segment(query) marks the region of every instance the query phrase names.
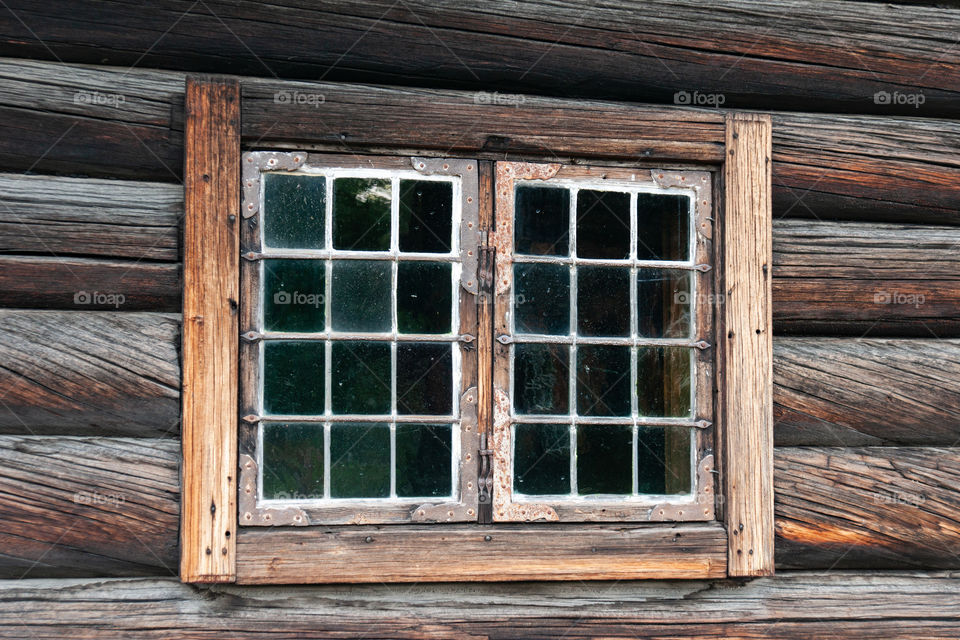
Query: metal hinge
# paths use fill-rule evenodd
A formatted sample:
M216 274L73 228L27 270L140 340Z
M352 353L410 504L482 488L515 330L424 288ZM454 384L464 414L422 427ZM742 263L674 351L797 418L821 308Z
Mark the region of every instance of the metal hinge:
M492 462L493 450L488 447L488 436L485 432L480 435L480 448L478 452L480 460L478 479L478 504L489 504L491 501L493 482L493 466Z

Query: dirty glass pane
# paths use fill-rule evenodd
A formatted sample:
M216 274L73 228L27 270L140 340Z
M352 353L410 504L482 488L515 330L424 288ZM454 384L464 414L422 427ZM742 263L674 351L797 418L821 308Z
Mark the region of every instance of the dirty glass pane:
M323 498L324 489L323 485L324 437L323 425L310 423L277 424L269 423L263 425L263 498L282 500L315 500Z
M264 196L263 239L265 247L278 248L323 249L325 240L325 180L324 176L273 173L267 172L262 175Z
M687 338L691 336L693 307L694 300L691 286L692 278L691 272L682 270L637 269L637 293L638 335L642 337L655 338Z
M577 310L578 334L584 336L624 337L630 335L630 268L580 266L577 272Z
M569 474L570 468L570 428L566 425L538 424L516 424L515 428L514 449L514 491L530 495L567 494L571 491Z
M452 411L452 349L450 344L439 343L398 343L397 348L397 411L401 414L416 414L449 415Z
M582 190L577 194L577 256L583 258L625 259L629 257L631 228L630 223L630 197L629 193Z
M673 427L638 427L637 456L638 494L682 494L691 492L691 433L689 429Z
M396 492L398 497L448 497L452 495L452 433L450 425L398 424L396 428Z
M390 431L388 424L360 423L358 424L331 424L330 463L330 494L332 498L375 498L390 497Z
M308 332L320 332L324 331L325 271L325 263L319 260L263 260L264 291L263 300L264 327L265 331Z
M633 453L632 430L631 426L579 425L577 429L577 477L578 491L579 495L604 494L632 494L632 473Z
M689 198L685 196L639 193L637 197L636 211L637 217L637 244L638 260L668 260L681 261L689 259Z
M387 332L391 331L392 271L392 263L385 261L361 260L339 260L332 263L331 315L332 330L347 332Z
M515 313L515 328L518 333L565 335L569 333L569 295L570 267L563 265L533 264L516 263L514 267Z
M630 347L599 345L578 345L577 350L577 414L585 416L631 416L631 402Z
M325 351L323 342L315 341L265 341L264 346L264 362L263 369L264 385L263 396L264 410L267 414L282 415L318 415L324 413L324 393Z
M650 417L689 417L691 413L691 371L692 349L684 347L647 347L638 347L638 370L637 391L639 415Z
M331 386L331 407L334 414L389 414L391 410L391 358L389 342L334 341L332 345Z
M516 344L514 348L514 411L519 414L569 414L569 345L528 344Z
M515 191L515 220L514 237L515 251L519 254L546 255L569 255L569 193L568 189L519 185Z
M391 181L387 179L357 178L338 178L334 180L333 209L333 248L344 250L388 250L390 246L391 222Z
M421 333L438 334L451 332L452 265L448 263L420 262L398 262L397 307L398 331L402 333Z
M399 214L399 249L404 252L449 253L452 245L452 200L453 186L451 182L443 181L431 181L401 180L399 186L400 199Z

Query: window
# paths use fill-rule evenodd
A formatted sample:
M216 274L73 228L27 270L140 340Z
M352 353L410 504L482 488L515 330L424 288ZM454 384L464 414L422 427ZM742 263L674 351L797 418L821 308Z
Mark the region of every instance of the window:
M184 226L182 580L189 582L265 583L677 578L765 575L772 571L772 403L770 317L770 120L763 116L619 105L608 109L616 124L582 114L607 107L557 102L547 123L540 107L422 102L416 94L378 103L377 88L356 86L316 107L273 100L276 82L252 80L243 90L230 79L188 79L186 94L186 214ZM379 105L374 120L356 115L369 103ZM464 117L486 135L456 125ZM521 163L513 150L540 159ZM346 139L359 153L343 154Z

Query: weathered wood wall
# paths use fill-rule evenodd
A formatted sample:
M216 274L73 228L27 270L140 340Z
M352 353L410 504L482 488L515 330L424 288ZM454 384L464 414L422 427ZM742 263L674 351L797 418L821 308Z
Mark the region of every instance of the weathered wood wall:
M450 2L198 3L168 0L152 5L58 1L45 3L8 2L0 21L0 80L0 309L0 458L0 638L148 638L357 636L410 637L580 637L960 637L958 574L913 572L960 569L960 253L960 46L960 9L845 2L615 2L596 7L561 0L487 3L481 8ZM247 145L291 140L297 127L276 126L263 109L278 89L319 91L338 126L328 132L331 147L365 151L383 132L377 109L386 103L439 113L437 129L394 130L394 150L431 147L438 130L461 130L463 147L485 157L534 155L550 143L559 155L596 152L574 123L550 119L555 107L574 97L673 104L675 92L722 94L723 106L773 110L775 460L777 577L749 582L500 585L270 589L182 587L176 580L179 501L180 303L184 72L194 70L262 76L245 82L253 110L243 129ZM552 123L538 139L507 135L511 110L490 105L493 91L514 91ZM615 122L625 105L590 101L583 122ZM923 97L923 102L878 104L875 92ZM404 85L409 88L342 86L341 81ZM316 109L293 124L322 126ZM276 76L315 81L304 85L281 83Z

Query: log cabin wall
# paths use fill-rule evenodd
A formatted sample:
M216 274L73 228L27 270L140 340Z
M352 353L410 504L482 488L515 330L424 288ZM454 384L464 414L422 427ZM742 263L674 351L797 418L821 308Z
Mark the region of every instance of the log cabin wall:
M364 636L499 637L960 637L960 386L960 9L933 5L830 1L612 2L595 7L573 2L488 2L474 8L454 2L189 3L7 2L0 14L0 305L0 638L147 638ZM773 114L775 459L777 576L749 581L261 588L184 586L178 580L181 245L184 77L194 71L296 80L378 83L383 99L412 94L439 101L469 92L509 92L562 98L674 104L696 93L723 96L722 108L767 110Z

